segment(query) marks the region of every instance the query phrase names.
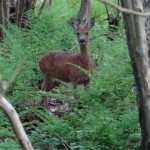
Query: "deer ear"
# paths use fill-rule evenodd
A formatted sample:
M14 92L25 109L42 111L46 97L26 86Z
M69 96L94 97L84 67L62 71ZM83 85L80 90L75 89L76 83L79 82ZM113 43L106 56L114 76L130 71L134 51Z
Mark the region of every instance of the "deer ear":
M72 17L69 22L69 24L73 29L77 30L78 27L76 19Z
M88 29L90 29L94 26L95 22L95 18L93 17L88 21L87 25Z

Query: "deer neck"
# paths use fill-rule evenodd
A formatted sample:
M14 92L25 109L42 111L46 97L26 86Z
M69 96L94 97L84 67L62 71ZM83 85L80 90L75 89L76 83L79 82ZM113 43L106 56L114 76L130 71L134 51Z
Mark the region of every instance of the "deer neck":
M90 54L89 56L88 48L87 44L83 45L80 45L80 53L82 58L90 59Z

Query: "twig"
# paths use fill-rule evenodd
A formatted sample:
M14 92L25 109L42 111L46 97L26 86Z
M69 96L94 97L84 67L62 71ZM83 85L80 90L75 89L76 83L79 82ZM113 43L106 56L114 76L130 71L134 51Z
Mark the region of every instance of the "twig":
M102 132L112 123L112 120L109 121L111 122L109 122L104 126L96 137L95 139L97 139L98 136L101 136Z
M93 37L88 40L91 40L89 41L94 40L98 38L104 36L109 36L107 35L111 34L115 36L118 36L124 39L125 41L126 39L127 38L123 35L125 34L117 33L107 32L109 33L106 33Z
M3 81L1 77L0 78L0 86L2 90L1 93L2 96L4 96L9 85L12 84L21 70L23 65L24 61L21 61L17 67L14 71L8 82L7 81Z
M150 12L147 13L139 12L132 10L124 8L123 8L112 3L108 2L108 0L100 0L101 2L110 6L122 12L123 13L132 14L133 15L137 15L143 17L145 17L150 16Z
M18 66L17 67L14 71L14 72L10 78L8 82L9 85L12 84L21 70L24 63L24 61L20 61Z
M70 51L74 50L79 44L78 42L77 44L70 49Z
M63 144L67 150L71 149L70 148L70 147L65 141L62 137L55 132L54 133L58 138L62 140Z

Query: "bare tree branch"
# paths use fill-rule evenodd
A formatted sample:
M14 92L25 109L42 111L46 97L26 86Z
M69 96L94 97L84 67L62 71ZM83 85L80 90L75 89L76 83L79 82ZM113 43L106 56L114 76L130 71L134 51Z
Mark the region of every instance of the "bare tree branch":
M131 14L140 16L145 17L150 16L150 12L148 13L139 12L132 10L121 7L109 2L107 1L109 0L100 0L101 2L110 6L122 12L127 14Z
M17 76L21 70L23 66L24 62L24 60L21 60L21 62L20 60L16 69L14 71L8 82L9 85L12 84L15 80Z
M0 94L0 109L2 109L7 116L12 125L12 126L20 144L23 150L33 150L32 146L28 138L22 125L18 115L17 113L11 104Z

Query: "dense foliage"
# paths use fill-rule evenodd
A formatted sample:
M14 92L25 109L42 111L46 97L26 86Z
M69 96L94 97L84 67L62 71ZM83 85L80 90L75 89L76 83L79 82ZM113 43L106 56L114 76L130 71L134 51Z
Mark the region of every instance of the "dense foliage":
M0 73L5 80L9 80L15 69L20 63L22 68L16 79L9 87L6 96L15 107L19 113L20 117L32 143L34 148L37 150L60 149L61 150L65 149L80 150L116 150L135 149L139 147L140 135L140 130L138 120L138 114L135 96L134 80L127 48L124 30L122 20L121 20L118 31L111 33L108 30L108 24L106 18L105 20L106 14L105 7L98 0L93 2L92 12L92 16L96 17L96 23L94 27L90 32L89 48L95 67L95 71L92 77L90 89L86 92L81 85L76 91L78 103L72 102L69 98L68 93L74 94L74 91L72 85L64 83L55 89L55 94L49 94L51 95L67 101L71 107L71 111L63 112L58 116L38 108L30 107L31 104L34 105L39 103L41 99L41 93L38 86L38 81L43 77L38 72L38 59L48 51L59 50L68 50L70 49L75 52L79 52L79 46L75 47L77 41L72 29L67 24L68 20L73 16L77 14L80 3L79 1L63 0L55 0L54 4L51 8L45 9L39 19L35 19L36 11L30 23L31 30L25 31L24 30L20 31L15 25L9 25L9 31L5 31L6 37L5 41L0 44ZM0 113L0 148L7 150L21 149L12 130L11 126L4 114ZM108 35L113 37L113 40L109 40ZM116 13L112 9L111 12ZM25 109L28 105L29 109Z

